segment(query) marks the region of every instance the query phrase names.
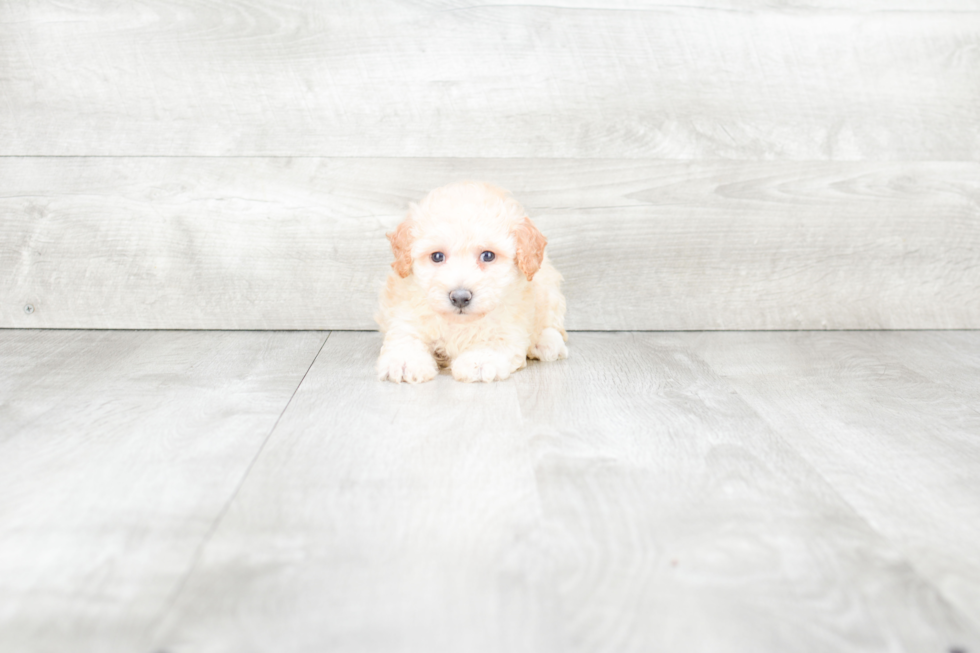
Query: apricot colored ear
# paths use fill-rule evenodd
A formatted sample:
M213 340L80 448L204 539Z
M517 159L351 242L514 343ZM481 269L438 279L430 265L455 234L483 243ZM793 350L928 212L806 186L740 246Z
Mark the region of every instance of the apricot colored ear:
M528 281L531 281L536 273L540 268L544 257L544 251L547 244L547 240L531 221L528 217L524 217L521 223L514 227L512 231L516 246L516 252L515 261L520 270L524 273Z
M414 239L412 232L412 220L406 219L395 228L395 230L386 234L390 242L395 259L391 266L400 277L405 278L411 274L412 265L411 246Z

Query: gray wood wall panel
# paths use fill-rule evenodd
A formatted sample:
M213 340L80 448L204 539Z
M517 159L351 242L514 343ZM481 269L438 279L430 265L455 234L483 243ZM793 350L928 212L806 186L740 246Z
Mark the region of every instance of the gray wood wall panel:
M398 220L408 201L439 185L464 177L491 179L514 190L550 235L553 257L564 274L574 329L980 328L978 242L980 135L980 0L867 0L858 4L829 0L646 0L473 3L456 0L362 2L76 2L0 2L0 327L370 329L376 290L388 262L383 232Z
M976 2L900 2L898 12L878 0L854 9L839 2L751 2L747 12L732 2L695 3L627 2L604 9L603 3L540 6L527 4L282 2L267 0L240 2L24 3L8 0L0 5L0 155L232 155L579 157L781 160L977 160L980 156L980 83L977 76L980 15Z
M408 202L444 181L461 178L491 179L512 189L550 238L550 254L565 277L571 329L980 328L980 163L837 162L779 163L580 160L233 158L28 158L0 158L0 327L370 329L377 294L391 259L384 233L401 219Z

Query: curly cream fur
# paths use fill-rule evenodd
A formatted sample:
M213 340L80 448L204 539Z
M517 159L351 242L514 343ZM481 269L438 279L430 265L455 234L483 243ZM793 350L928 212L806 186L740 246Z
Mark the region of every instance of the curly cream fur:
M545 250L546 240L527 216L522 206L504 190L483 183L463 182L436 189L417 205L412 204L405 220L389 235L395 259L383 290L376 320L385 336L377 367L379 380L421 382L433 379L441 366L450 368L455 378L462 381L499 381L525 366L528 357L549 361L567 357L567 335L563 327L565 300L560 291L561 276L550 263ZM448 293L462 288L472 292L472 303L462 308L452 305ZM494 261L484 262L479 258L483 251L494 252ZM430 259L433 252L442 252L446 259L438 264Z

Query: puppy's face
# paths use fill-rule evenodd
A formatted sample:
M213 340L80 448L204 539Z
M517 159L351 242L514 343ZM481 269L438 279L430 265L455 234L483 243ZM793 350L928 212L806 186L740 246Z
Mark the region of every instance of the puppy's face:
M437 225L422 234L412 248L414 262L412 268L431 308L437 312L465 319L479 318L496 308L521 277L520 272L514 262L515 249L506 232L490 229L469 230L457 221Z
M522 207L503 191L483 184L458 184L434 190L420 205L412 207L408 218L389 236L396 259L393 268L403 277L414 274L428 307L454 321L468 321L481 318L505 302L511 293L521 292L525 280L530 280L540 266L546 241L525 215Z

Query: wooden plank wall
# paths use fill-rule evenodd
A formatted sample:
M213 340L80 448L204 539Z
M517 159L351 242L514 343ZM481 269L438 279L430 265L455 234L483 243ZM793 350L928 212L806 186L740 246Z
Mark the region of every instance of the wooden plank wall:
M336 2L253 0L238 2L0 2L0 327L307 329L373 329L372 312L389 257L383 233L429 188L464 177L491 180L512 189L549 236L551 257L565 276L571 329L980 328L980 0L811 1L659 0L507 2L424 1Z

